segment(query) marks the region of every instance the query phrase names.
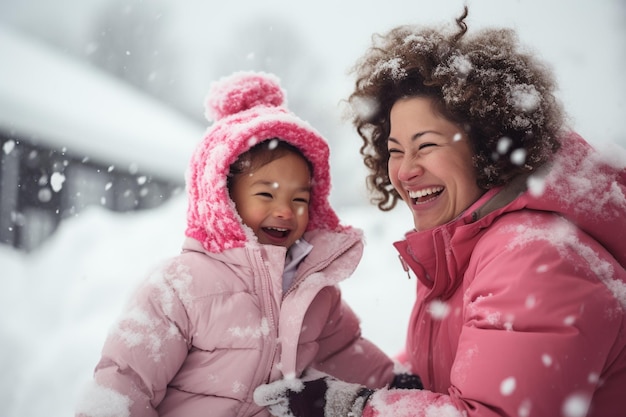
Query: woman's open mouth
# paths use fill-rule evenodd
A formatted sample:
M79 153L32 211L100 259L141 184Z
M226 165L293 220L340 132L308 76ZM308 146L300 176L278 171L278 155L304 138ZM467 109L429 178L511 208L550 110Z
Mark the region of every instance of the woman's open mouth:
M421 190L413 191L408 191L408 195L414 205L424 204L437 198L443 191L445 187L432 187L430 188L426 188Z

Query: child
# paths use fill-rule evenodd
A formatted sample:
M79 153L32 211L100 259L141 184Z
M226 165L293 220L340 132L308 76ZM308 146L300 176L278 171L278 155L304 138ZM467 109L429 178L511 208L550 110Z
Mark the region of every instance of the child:
M188 205L186 237L182 252L151 274L136 292L129 307L106 340L94 379L76 410L79 416L268 416L267 411L253 402L252 393L257 386L289 376L300 376L305 368L312 367L342 379L374 388L385 386L393 379L393 362L372 344L361 337L357 316L342 300L337 284L353 272L362 256L362 236L359 230L341 225L330 204L329 147L323 138L309 125L283 107L284 94L275 75L240 71L212 85L206 105L208 118L215 121L193 154L187 174Z

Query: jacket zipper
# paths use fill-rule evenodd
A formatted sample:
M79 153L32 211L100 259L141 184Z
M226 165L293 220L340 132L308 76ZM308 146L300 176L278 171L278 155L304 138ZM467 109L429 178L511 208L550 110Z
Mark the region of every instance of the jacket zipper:
M429 341L428 370L431 383L431 388L435 391L435 377L433 361L433 351L434 347L433 330L433 321L431 318L429 321Z
M269 304L267 309L268 311L268 320L271 325L272 334L274 342L272 344L272 350L269 363L268 375L273 364L276 350L276 341L278 337L278 324L276 318L276 314L274 310L274 298L272 295L272 287L271 278L266 266L261 257L255 256L256 264L261 264L258 270L262 272L263 275L262 280L265 287L262 295L268 300Z
M269 350L267 356L264 355L262 359L266 363L265 368L262 374L263 383L269 382L268 379L275 361L277 348L278 332L278 326L275 318L276 316L274 309L274 297L272 297L272 291L271 278L262 257L258 255L258 251L253 251L249 255L253 260L256 270L260 271L262 285L261 296L268 304L266 309L264 307L263 314L267 313L267 319L271 334L264 339L272 341L270 349L263 349L263 351ZM252 407L254 403L251 396L249 398L250 402L246 407L242 407L238 413L238 416L248 415L248 411Z

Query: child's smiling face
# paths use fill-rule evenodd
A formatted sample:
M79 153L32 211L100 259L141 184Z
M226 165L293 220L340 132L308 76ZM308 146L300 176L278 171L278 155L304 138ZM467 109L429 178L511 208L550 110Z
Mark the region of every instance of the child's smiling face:
M309 219L309 205L311 190L311 176L307 161L293 152L289 152L283 156L268 163L250 172L235 175L232 182L231 197L244 223L253 230L260 243L283 246L288 248L302 236L307 227Z

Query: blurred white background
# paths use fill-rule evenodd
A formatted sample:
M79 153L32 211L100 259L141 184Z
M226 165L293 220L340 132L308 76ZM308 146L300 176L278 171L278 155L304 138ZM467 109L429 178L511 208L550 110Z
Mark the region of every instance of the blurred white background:
M340 118L339 102L349 94L352 80L346 72L369 44L371 34L399 24L452 23L463 7L464 1L318 1L312 2L274 1L58 0L0 0L0 132L9 138L15 132L41 139L55 124L54 107L75 115L75 124L56 129L55 145L81 147L76 138L82 139L90 157L120 164L138 161L174 178L182 178L186 156L205 125L202 103L210 82L235 70L254 69L274 72L282 78L291 109L316 126L330 140L332 152L333 200L344 222L364 228L368 243L364 259L356 274L343 285L345 296L362 319L364 334L392 355L402 348L415 282L405 277L391 244L413 225L403 206L384 214L367 205L362 164L358 152L360 139ZM80 388L90 377L106 333L136 282L159 260L177 253L184 236L185 193L174 192L163 205L143 211L113 212L97 205L64 220L48 240L29 253L0 243L0 369L0 415L10 417L70 416ZM522 41L553 67L560 85L559 96L570 114L571 125L592 143L618 142L626 146L626 76L626 3L622 0L472 0L468 22L470 30L493 25L516 28ZM26 55L1 43L4 32L44 49L51 65L26 65ZM99 87L88 94L68 71L65 78L52 72L52 62L59 58L89 71ZM135 137L123 137L121 126L136 133ZM5 165L12 146L3 146ZM120 103L130 106L119 114ZM104 100L106 90L115 95Z
M339 102L349 94L352 80L346 73L368 45L373 32L383 32L398 24L452 23L462 10L464 0L438 1L418 0L409 2L398 0L384 2L361 0L294 2L283 0L248 1L160 0L59 0L52 2L37 0L0 0L0 24L52 46L62 54L107 72L173 107L182 114L203 126L203 100L211 82L236 70L252 69L276 72L287 90L290 108L327 135L333 146L334 200L341 205L364 202L360 164L357 149L361 142L340 118ZM585 0L476 0L467 2L470 7L469 29L495 25L516 28L523 42L555 69L560 86L560 96L570 114L573 127L592 142L613 141L625 143L626 78L622 75L626 62L626 2L622 0L603 0L591 3ZM63 101L71 92L57 91L59 106L82 105ZM20 74L5 74L0 67L0 75L19 82ZM42 69L40 76L45 79L47 73Z

